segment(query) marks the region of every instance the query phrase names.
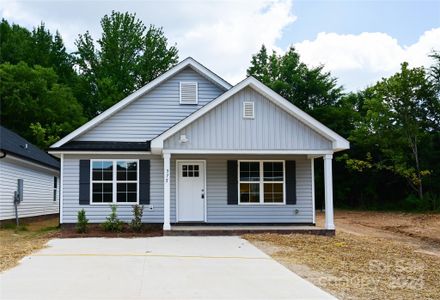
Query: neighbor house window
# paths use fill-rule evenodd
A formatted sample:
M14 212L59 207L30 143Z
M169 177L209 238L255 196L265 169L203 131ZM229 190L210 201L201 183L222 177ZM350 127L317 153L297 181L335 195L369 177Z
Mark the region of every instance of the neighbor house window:
M239 194L240 204L280 204L284 203L284 161L239 161Z
M138 161L128 160L92 160L91 166L92 170L91 195L92 203L138 203Z
M58 178L54 176L53 179L53 201L57 201L58 184Z

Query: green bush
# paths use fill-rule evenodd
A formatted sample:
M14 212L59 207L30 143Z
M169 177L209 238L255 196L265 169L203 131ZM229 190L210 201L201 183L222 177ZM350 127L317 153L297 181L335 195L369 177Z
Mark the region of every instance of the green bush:
M142 221L143 212L144 206L142 205L133 205L133 218L130 224L130 228L134 231L139 232L141 231L143 226Z
M124 222L118 219L117 214L117 206L115 205L111 205L111 211L112 211L109 216L110 217L107 217L105 222L101 225L104 230L107 231L119 232L123 230Z
M422 199L414 195L411 195L405 198L402 204L404 210L411 211L440 211L440 195L439 195L432 193L426 193Z
M88 228L88 221L89 221L86 217L86 213L84 209L80 209L82 210L78 211L76 229L78 233L83 233L87 232Z

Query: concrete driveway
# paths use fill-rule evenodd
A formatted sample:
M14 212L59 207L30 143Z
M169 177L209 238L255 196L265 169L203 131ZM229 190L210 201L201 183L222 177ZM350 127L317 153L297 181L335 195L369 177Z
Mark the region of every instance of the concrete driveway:
M0 274L0 299L146 299L334 299L333 297L290 271L278 263L246 241L238 237L156 237L152 238L135 238L131 239L115 238L54 239L49 242L49 247L23 259L19 266Z

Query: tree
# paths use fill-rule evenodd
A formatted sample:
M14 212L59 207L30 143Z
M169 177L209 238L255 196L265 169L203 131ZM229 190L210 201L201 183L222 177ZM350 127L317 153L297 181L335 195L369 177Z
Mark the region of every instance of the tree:
M313 112L317 107L331 106L336 104L342 96L342 87L337 86L336 78L331 77L330 73L324 71L322 66L311 68L301 62L299 55L292 46L284 55L277 55L275 51L268 55L266 47L263 45L259 52L252 57L251 64L247 71L248 76L253 76L271 88L285 98L300 108L308 112Z
M423 159L420 155L420 146L430 132L438 128L440 121L438 116L439 108L439 101L436 96L434 87L427 78L427 74L423 68L408 68L408 63L403 63L399 72L392 76L379 82L374 86L368 89L369 98L365 100L366 115L357 125L351 136L351 140L360 145L365 145L371 150L367 154L367 158L363 160L349 160L348 164L352 167L361 170L365 168L376 168L380 170L388 170L407 179L408 183L417 193L419 198L423 199L423 177L430 174L427 165L423 165ZM376 149L376 153L371 153Z
M151 25L147 31L141 20L137 19L135 14L114 12L109 15L105 15L100 22L103 32L101 37L97 42L100 48L96 48L89 31L79 37L76 42L78 50L75 54L77 64L80 74L80 82L76 93L86 109L87 118L93 117L112 105L121 100L126 96L144 85L175 64L178 59L176 46L168 46L167 40L161 28L157 28Z
M70 132L82 124L85 120L82 114L82 108L75 98L70 88L63 84L58 84L58 77L52 68L45 68L40 66L30 67L25 62L21 62L16 65L5 63L0 65L0 80L2 87L0 91L1 107L0 115L2 124L12 130L18 133L33 143L43 148L47 147L53 142L60 137Z

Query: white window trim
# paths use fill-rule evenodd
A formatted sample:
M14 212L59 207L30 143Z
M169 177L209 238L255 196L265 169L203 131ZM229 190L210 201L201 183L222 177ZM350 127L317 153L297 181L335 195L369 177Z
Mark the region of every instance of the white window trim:
M90 197L90 205L123 205L121 206L128 205L134 205L139 204L139 159L126 159L120 158L122 159L90 159L90 189L89 193ZM136 202L117 202L117 183L119 182L123 183L124 182L134 182L132 181L117 181L117 168L115 168L117 161L132 162L137 162L137 172L136 185L137 189L136 194ZM93 202L93 183L110 183L110 181L99 180L93 181L93 162L101 162L104 161L112 161L112 176L113 178L111 182L112 184L112 202Z
M244 101L243 104L243 108L242 106L243 112L243 118L246 119L255 119L255 103L252 101ZM252 106L252 116L246 116L245 112L245 110L246 112L245 107L247 104L251 104Z
M196 81L180 81L179 84L179 103L182 105L198 105L199 96L198 93L198 82ZM182 84L195 84L196 88L196 99L194 103L183 103L182 100Z
M286 179L285 160L237 160L238 166L237 168L238 176L238 205L249 206L271 205L273 206L286 205ZM255 182L245 181L240 181L240 162L258 162L260 165L260 182L253 181ZM259 186L260 196L259 198L260 202L258 203L241 202L240 193L240 183L259 183L260 187ZM264 183L283 183L283 202L276 203L272 202L264 203ZM264 181L264 170L263 163L266 162L283 162L283 181Z

